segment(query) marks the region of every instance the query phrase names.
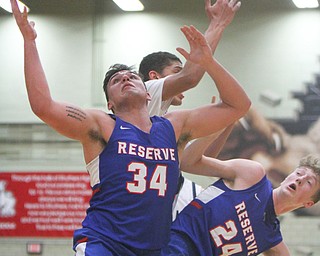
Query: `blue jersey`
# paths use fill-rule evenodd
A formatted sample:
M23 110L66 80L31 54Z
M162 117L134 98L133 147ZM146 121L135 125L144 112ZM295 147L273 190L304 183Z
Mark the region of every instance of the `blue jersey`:
M204 256L233 255L256 255L275 246L282 241L280 230L279 222L275 214L272 196L272 189L270 181L265 177L253 186L244 190L230 190L224 183L222 179L219 180L206 189L182 211L173 224L169 246L163 250L162 255L200 255Z
M113 132L105 148L94 163L89 163L95 167L88 166L93 192L86 218L82 224L86 230L90 229L101 235L132 248L151 250L159 249L168 243L172 216L172 205L178 184L179 170L177 145L173 127L169 120L161 117L151 117L152 127L149 133L145 133L133 125L122 120L118 117L114 117L116 120Z

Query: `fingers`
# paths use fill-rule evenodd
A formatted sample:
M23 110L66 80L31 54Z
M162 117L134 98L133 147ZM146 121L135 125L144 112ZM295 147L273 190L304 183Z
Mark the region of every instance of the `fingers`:
M18 6L17 0L10 0L13 14L15 15L13 16L21 15L21 13Z
M207 15L209 14L210 16L210 8L215 6L216 5L220 6L220 7L224 8L228 6L230 8L234 11L238 10L240 8L241 4L242 3L238 0L216 0L216 1L212 6L211 1L212 0L205 0L205 8Z
M25 5L23 9L23 15L22 13L23 17L27 17L27 9Z
M191 25L190 27L186 26L182 27L181 30L184 34L190 45L194 45L196 43L200 43L202 45L204 43L206 43L205 39L201 32L195 28L195 27Z
M195 39L194 38L189 27L187 26L183 26L180 30L182 31L188 41L191 42Z
M190 56L188 52L182 48L179 47L175 49L187 60L189 60L189 56Z
M27 9L28 8L24 7L22 14L19 7L18 4L17 0L10 0L11 4L12 10L13 15L19 27L20 27L22 23L23 25L23 21L27 20Z
M231 0L229 3L229 5L233 11L237 11L240 7L241 6L241 2L237 0Z
M241 1L237 2L236 7L235 5L234 11L238 11L239 10L241 6L241 2L239 2Z
M193 38L193 41L198 44L202 46L207 45L207 42L204 36L198 29L191 25L190 27L190 31Z
M205 0L205 8L206 14L209 18L210 16L210 10L211 4L211 0Z

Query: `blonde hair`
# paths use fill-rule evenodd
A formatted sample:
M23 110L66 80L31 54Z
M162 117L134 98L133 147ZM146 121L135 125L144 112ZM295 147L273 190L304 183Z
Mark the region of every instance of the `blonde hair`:
M319 183L320 181L320 158L314 155L310 154L300 159L299 166L300 167L302 166L307 167L313 170L313 171L318 177ZM318 189L318 190L312 197L312 198L315 204L316 203L320 200L320 185Z

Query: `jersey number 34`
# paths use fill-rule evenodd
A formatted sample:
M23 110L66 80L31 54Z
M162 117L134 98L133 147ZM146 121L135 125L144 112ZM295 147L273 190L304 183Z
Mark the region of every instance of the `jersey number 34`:
M134 173L132 182L127 182L127 190L131 193L136 193L140 194L144 193L147 189L151 189L158 190L158 195L161 196L165 196L165 195L167 188L167 183L166 179L167 173L167 166L163 165L157 165L154 171L150 180L149 185L146 179L148 174L148 170L146 165L144 163L140 163L132 162L128 167L128 171Z

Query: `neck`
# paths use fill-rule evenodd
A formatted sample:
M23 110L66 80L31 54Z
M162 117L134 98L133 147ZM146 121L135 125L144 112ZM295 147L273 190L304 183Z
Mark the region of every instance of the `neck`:
M301 205L290 203L290 200L287 198L281 196L281 192L279 188L277 188L273 190L273 193L274 209L277 216L290 212L299 208L301 208Z
M147 110L148 109L142 110L141 109L139 110L132 109L129 111L121 111L114 114L123 120L137 127L141 130L145 132L149 133L152 125L149 114Z

